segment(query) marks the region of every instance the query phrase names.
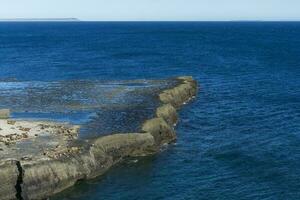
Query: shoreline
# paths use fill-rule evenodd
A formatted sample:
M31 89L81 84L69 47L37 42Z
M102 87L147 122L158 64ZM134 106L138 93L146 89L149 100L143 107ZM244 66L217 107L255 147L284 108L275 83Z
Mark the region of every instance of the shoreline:
M2 180L0 184L0 199L45 199L70 187L80 180L92 179L103 174L114 165L120 162L127 157L137 157L151 155L159 152L162 145L170 143L176 140L176 134L174 128L178 121L177 110L197 95L197 82L191 77L177 77L178 83L174 88L163 90L158 96L161 104L156 110L155 117L144 122L139 133L126 133L109 135L90 140L83 144L79 144L73 141L66 146L72 151L65 151L49 159L15 160L16 159L0 160L0 179Z

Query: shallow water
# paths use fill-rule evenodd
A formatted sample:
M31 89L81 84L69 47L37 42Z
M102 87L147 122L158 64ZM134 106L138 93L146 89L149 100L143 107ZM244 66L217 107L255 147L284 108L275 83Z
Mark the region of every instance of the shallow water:
M201 88L198 98L192 103L184 107L180 113L181 121L177 127L178 139L176 145L171 145L159 155L122 164L110 170L106 175L95 180L82 183L58 195L52 199L240 199L300 199L300 193L300 69L300 23L154 23L0 23L0 76L1 80L14 79L21 81L48 81L86 79L90 80L159 79L183 74L192 75L200 82Z
M81 126L79 137L84 139L88 138L92 138L108 134L117 133L139 132L141 124L147 119L152 118L156 109L160 104L158 95L162 90L170 88L177 84L176 79L168 79L164 80L148 80L106 81L88 80L41 82L43 81L10 81L0 82L0 108L10 108L12 113L12 117L18 119L46 120L73 123Z

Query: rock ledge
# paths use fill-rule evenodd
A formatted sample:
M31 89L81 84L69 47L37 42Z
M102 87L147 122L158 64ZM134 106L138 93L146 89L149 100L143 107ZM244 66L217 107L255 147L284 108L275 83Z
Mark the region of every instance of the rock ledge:
M0 159L0 199L45 199L74 185L77 181L81 180L94 178L103 174L112 166L127 157L145 156L157 153L164 144L173 142L176 138L174 127L178 121L177 110L184 104L196 96L197 92L197 82L191 77L177 77L178 83L174 88L166 90L159 94L159 98L161 102L161 106L157 108L155 118L145 121L141 128L141 132L137 133L117 134L105 136L89 141L83 144L78 144L72 141L59 151L52 152L48 151L49 155L43 155L46 157L21 159ZM0 109L0 117L7 118ZM77 128L69 127L72 130Z

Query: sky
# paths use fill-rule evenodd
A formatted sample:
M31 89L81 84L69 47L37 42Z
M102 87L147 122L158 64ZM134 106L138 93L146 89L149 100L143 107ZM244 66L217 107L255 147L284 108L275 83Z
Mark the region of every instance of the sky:
M81 20L98 21L205 21L250 20L269 20L273 21L280 20L285 20L300 21L300 0L0 0L0 19L8 18L77 18Z

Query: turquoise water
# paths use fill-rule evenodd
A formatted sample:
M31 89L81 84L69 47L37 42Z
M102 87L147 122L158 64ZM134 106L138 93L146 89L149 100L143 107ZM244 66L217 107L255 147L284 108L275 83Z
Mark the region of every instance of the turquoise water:
M203 199L300 199L300 193L300 58L300 22L248 23L137 23L93 23L77 22L75 23L0 23L0 79L4 81L10 80L27 81L98 80L162 79L179 75L192 75L198 80L201 86L198 97L191 104L184 106L180 113L181 120L177 128L178 141L156 156L137 160L130 160L111 169L106 175L95 180L80 183L51 199Z

